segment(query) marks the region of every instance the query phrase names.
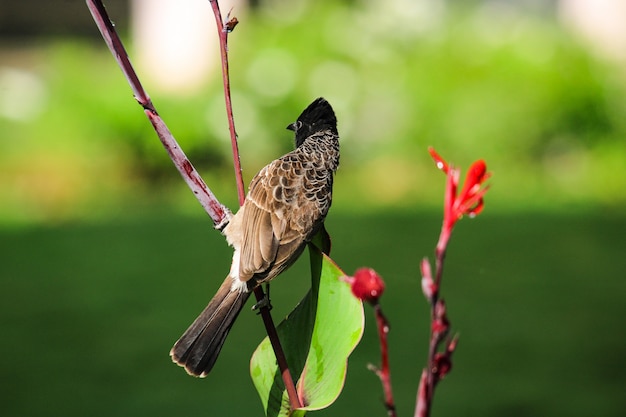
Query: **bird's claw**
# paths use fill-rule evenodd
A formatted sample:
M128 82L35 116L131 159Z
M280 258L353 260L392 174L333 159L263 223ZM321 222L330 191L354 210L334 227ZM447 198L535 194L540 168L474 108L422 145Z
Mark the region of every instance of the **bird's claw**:
M272 309L271 301L270 301L269 297L266 293L263 298L253 305L252 308L253 311L257 311L257 314L260 314L262 308L266 308L270 310Z

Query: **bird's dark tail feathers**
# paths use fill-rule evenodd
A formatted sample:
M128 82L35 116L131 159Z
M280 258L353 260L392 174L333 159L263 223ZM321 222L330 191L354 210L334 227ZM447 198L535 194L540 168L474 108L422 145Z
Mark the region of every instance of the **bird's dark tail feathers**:
M183 367L191 375L202 377L206 376L211 370L215 363L225 340L236 318L250 295L250 293L237 290L231 291L232 279L228 276L208 305L175 344L169 353L173 361Z

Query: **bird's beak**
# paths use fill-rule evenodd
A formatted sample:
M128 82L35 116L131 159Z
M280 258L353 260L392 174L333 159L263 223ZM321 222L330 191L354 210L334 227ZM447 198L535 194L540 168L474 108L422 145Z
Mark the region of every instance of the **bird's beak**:
M298 122L296 122L289 124L286 128L286 129L291 130L295 132L296 130L296 123Z

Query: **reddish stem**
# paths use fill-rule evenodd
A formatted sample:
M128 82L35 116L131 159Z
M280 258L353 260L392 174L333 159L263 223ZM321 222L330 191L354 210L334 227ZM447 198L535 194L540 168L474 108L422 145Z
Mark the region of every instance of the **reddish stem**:
M391 383L391 376L389 364L388 343L388 339L389 325L387 320L383 313L379 303L375 303L374 307L381 350L381 366L379 369L375 368L373 369L376 373L382 383L385 400L385 404L389 417L396 417L396 412Z
M274 351L281 374L288 396L292 410L302 408L302 404L299 397L284 354L272 316L271 316L269 308L264 306L260 310L263 321L271 344ZM265 295L260 286L255 289L255 297L259 303L264 299Z
M226 27L223 23L218 1L216 0L209 0L214 14L219 38L223 85L231 142L235 174L238 192L239 204L242 205L245 199L245 190L242 175L242 171L238 146L237 134L236 132L232 107L229 71L228 48L227 44L228 40L228 35L235 25Z
M223 226L229 219L230 212L216 198L202 179L182 150L162 119L158 114L149 96L141 84L134 70L123 45L108 15L104 6L100 0L86 0L87 5L99 30L130 85L135 98L144 109L146 115L152 124L158 136L176 167L202 206L209 215L217 227Z
M439 291L441 288L444 260L446 252L448 239L444 238L442 246L438 245L435 251L435 285L438 290L431 299L431 323L435 321L435 307L439 298ZM436 382L434 378L435 376L433 372L435 365L434 360L437 350L439 342L435 336L433 326L431 324L429 350L428 363L428 390L429 398L432 400L433 393ZM442 235L447 234L443 230ZM449 232L446 236L449 237ZM441 237L439 242L442 242Z
M422 374L418 391L417 401L415 413L415 417L429 417L434 397L434 391L439 380L437 372L436 356L443 338L437 336L435 323L438 318L436 316L436 307L439 300L439 294L443 273L444 261L449 240L452 230L447 228L444 223L435 251L435 274L434 281L436 290L429 299L431 309L431 316L429 346L428 352L427 365Z

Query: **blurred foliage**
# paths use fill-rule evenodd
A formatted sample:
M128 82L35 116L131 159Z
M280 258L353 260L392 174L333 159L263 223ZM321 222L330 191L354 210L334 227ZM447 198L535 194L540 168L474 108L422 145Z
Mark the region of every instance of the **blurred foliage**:
M203 307L229 268L231 251L204 218L145 211L91 223L33 226L20 231L0 230L0 325L4 342L1 347L2 416L39 416L261 416L262 407L249 376L249 357L265 335L259 317L246 308L231 331L214 370L206 379L191 378L167 356L171 345ZM460 332L460 343L454 358L454 370L437 389L433 416L592 416L615 417L624 416L625 357L626 336L623 330L626 282L623 278L626 217L601 214L489 214L459 224L448 252L443 290L453 330ZM333 257L349 274L365 263L375 268L386 279L386 292L380 301L391 324L389 344L393 386L399 415L412 416L420 372L428 352L428 307L420 290L418 259L432 251L440 224L439 213L396 213L357 215L332 211L326 224L333 237ZM381 387L377 376L366 368L368 363L378 364L380 352L371 308L366 309L366 334L350 358L345 389L335 404L314 416L385 416ZM272 285L273 317L278 321L295 306L309 288L307 254Z
M431 144L447 159L467 167L476 158L484 158L495 175L489 199L493 208L565 208L600 205L619 206L626 202L626 113L624 68L595 59L551 18L525 14L510 8L467 6L461 10L440 7L424 10L407 2L268 2L260 8L241 13L241 23L230 37L233 96L245 178L292 146L289 133L283 130L315 96L326 96L337 110L342 141L342 164L336 184L336 207L349 210L439 204L443 180L433 167L425 149ZM104 44L58 39L29 50L29 72L0 66L0 131L0 215L1 222L41 220L110 213L122 201L153 201L157 194L166 196L158 201L186 207L193 203L122 77ZM217 71L207 87L190 96L153 96L155 104L188 155L217 195L227 203L234 202L233 180L220 80ZM212 18L207 7L208 25Z

